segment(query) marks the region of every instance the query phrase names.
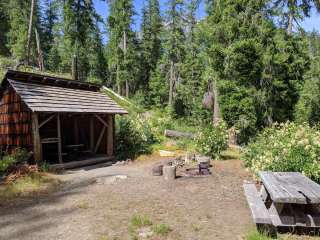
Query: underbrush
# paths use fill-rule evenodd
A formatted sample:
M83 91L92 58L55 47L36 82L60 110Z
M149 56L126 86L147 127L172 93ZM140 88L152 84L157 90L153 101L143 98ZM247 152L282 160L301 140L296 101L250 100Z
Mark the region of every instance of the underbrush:
M228 135L226 125L224 122L220 122L219 124L215 125L209 124L206 126L201 128L195 138L196 146L198 151L203 154L207 156L211 156L214 159L219 159L222 151L227 149L228 145L227 143L228 139Z
M24 176L20 178L15 181L8 184L4 184L0 185L0 201L9 200L18 197L23 197L36 194L34 193L45 193L51 190L61 182L50 174L38 172L35 172L28 175Z
M17 163L19 163L24 162L28 160L29 154L26 150L19 148L14 149L11 154L5 154L0 161L0 176L5 174L11 167Z
M314 180L320 182L320 162L319 158L320 154L320 131L305 124L300 125L288 122L284 124L276 124L269 128L267 128L254 139L248 145L241 154L241 157L244 161L246 166L252 170L256 175L257 172L266 170L271 171L279 171L290 172L288 171L300 172Z
M320 237L318 236L308 236L289 234L281 234L283 235L278 234L278 236L273 238L268 236L265 234L259 233L258 231L254 230L255 231L251 231L245 236L244 240L271 240L275 239L280 240L320 240Z

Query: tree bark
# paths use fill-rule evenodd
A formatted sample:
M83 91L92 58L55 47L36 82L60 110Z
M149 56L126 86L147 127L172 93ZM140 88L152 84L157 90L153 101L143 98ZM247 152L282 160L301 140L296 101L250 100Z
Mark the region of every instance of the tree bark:
M78 80L78 62L77 55L74 55L72 61L72 79L74 80Z
M170 72L169 87L169 106L172 106L173 98L173 83L174 79L173 81L174 75L174 65L173 61L171 61L170 68Z
M35 0L32 0L31 3L30 15L29 20L28 34L27 43L27 65L31 64L30 63L30 49L32 33L33 17L34 14Z
M292 10L290 10L288 24L287 30L287 34L290 35L292 34L293 24L294 18L293 14L294 14Z
M220 108L218 100L219 93L218 95L218 89L216 85L216 81L215 79L212 83L212 89L214 98L213 111L213 124L215 125L219 123L220 119Z
M127 45L127 38L126 31L124 31L123 34L123 46L124 58L124 62L126 65L126 61ZM129 83L127 78L125 81L125 89L126 97L129 98Z
M167 137L182 138L192 138L195 136L192 133L188 132L182 132L173 130L165 129L164 134Z
M36 40L38 55L38 63L40 71L43 71L44 70L44 66L43 53L41 47L39 34L37 30L37 28L35 28L35 32Z

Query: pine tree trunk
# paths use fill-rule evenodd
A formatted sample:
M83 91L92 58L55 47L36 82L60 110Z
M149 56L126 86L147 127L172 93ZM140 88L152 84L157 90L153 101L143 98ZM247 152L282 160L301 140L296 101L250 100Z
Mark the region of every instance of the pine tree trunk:
M174 65L173 61L171 61L170 68L170 72L169 87L169 101L168 105L171 106L172 106L173 100L173 84L174 78L173 80L174 76Z
M119 64L117 64L116 72L116 76L117 90L118 94L121 95L121 86L119 80L120 82L119 77Z
M38 55L38 63L40 71L44 71L44 66L43 53L41 49L40 39L39 34L37 30L37 28L35 28L36 43L37 47Z
M212 83L212 89L214 98L213 111L213 124L215 125L219 123L220 119L220 108L218 100L218 90L216 85L216 81L215 79Z
M126 61L127 45L127 38L126 31L124 31L123 34L123 45L124 57L124 61L126 65ZM126 97L129 98L129 83L127 78L125 81L125 89Z
M30 15L29 20L28 34L27 43L27 65L31 64L30 63L30 49L32 33L33 17L34 14L35 0L32 0L31 3Z
M289 16L287 31L287 34L290 35L292 34L293 24L294 19L293 12L294 11L290 11Z
M74 80L78 80L78 62L77 55L74 55L72 59L72 79Z

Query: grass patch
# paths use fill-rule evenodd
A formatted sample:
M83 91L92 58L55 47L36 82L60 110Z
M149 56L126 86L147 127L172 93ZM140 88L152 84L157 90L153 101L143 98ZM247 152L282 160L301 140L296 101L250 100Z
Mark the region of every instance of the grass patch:
M89 203L87 202L81 202L77 204L77 208L84 209L88 209L89 207Z
M131 218L130 223L130 224L132 227L139 228L149 226L153 225L152 224L152 221L147 217L145 216L135 215Z
M14 182L7 184L0 185L0 200L9 200L13 198L27 196L36 193L44 193L49 191L55 187L60 183L60 181L49 174L43 173L33 173L29 175L21 178L20 178Z
M267 236L267 235L259 233L258 231L252 231L250 232L249 232L245 238L245 240L270 240L274 238L272 238Z
M221 159L224 160L230 160L234 159L235 160L240 159L240 150L239 148L231 147L226 150L221 152Z
M152 227L152 230L155 234L165 236L163 235L167 235L171 230L171 228L166 224L162 223L157 225L156 225Z

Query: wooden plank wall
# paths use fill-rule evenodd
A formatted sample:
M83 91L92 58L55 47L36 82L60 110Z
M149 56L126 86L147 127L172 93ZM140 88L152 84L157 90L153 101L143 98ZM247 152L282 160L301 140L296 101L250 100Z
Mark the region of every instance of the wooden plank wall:
M7 151L9 152L18 147L25 148L28 150L32 150L32 134L31 113L29 110L21 100L21 99L12 89L8 89L3 95L0 105L0 146L2 149L2 151Z

